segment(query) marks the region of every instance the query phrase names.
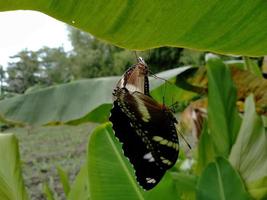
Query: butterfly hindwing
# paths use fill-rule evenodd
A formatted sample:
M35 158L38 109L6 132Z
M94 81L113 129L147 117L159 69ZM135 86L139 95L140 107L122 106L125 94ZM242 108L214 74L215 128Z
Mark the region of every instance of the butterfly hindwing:
M147 152L146 142L145 144L140 137L132 127L130 123L129 117L121 110L116 101L115 100L114 106L111 112L110 120L113 124L113 128L115 132L115 135L119 140L122 144L122 149L123 147L124 154L129 160L132 164L135 170L136 177L138 182L144 189L148 190L154 187L161 179L165 172L165 170L158 169L158 166L151 162L147 162L147 160L143 158L144 156L144 152Z
M145 189L151 189L158 183L166 171L174 165L178 156L179 147L178 138L175 126L177 122L170 111L156 102L150 97L139 92L130 93L125 87L116 91L117 99L114 103L114 106L112 110L110 119L113 124L113 129L115 130L115 134L123 144L124 153L129 159L135 168L137 179L141 186Z

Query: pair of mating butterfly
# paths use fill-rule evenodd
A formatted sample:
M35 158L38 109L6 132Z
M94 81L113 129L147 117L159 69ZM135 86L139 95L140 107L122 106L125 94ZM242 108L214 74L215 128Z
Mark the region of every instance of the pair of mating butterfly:
M156 185L157 185L167 170L171 168L175 163L178 157L179 149L179 141L176 127L178 123L169 108L156 102L149 94L148 67L142 58L138 58L138 63L127 70L119 81L113 93L114 99L114 104L111 112L110 121L112 122L115 135L123 145L124 155L128 157L134 168L137 180L142 187L147 190L151 189Z

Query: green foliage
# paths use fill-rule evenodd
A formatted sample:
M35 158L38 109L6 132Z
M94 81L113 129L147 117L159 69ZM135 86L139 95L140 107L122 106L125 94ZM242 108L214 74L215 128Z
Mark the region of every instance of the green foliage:
M72 64L71 68L74 79L87 78L99 77L104 76L119 75L123 73L133 62L135 58L133 53L129 51L101 42L94 37L88 34L77 29L71 28L69 26L69 36L73 49L70 53L69 58Z
M61 83L66 83L74 80L115 75L120 75L135 62L136 58L133 52L110 45L100 41L88 34L77 29L72 28L68 26L69 38L74 49L66 53L62 47L56 48L52 48L44 47L36 51L23 50L11 58L12 61L8 64L6 72L2 70L0 76L2 73L1 80L5 85L2 90L9 93L27 93L30 91L36 91L37 89ZM200 64L200 59L194 59L195 54L202 54L180 48L173 48L164 47L145 52L137 53L145 57L149 64L151 72L153 73L187 64ZM188 52L183 55L183 51Z
M261 117L256 114L252 96L247 100L244 118L240 127L241 120L238 116L236 108L236 92L228 69L219 58L212 58L207 61L209 84L209 108L209 116L202 132L193 166L183 170L180 164L187 161L186 156L180 155L179 160L175 168L167 172L162 181L153 189L149 191L143 191L136 182L132 166L122 153L121 145L115 137L109 123L102 124L93 131L88 142L87 163L80 171L73 184L69 183L66 172L59 170L65 193L68 200L77 199L81 200L96 199L155 199L180 199L184 200L203 199L250 199L250 195L257 199L263 199L267 196L266 185L266 156L265 151L267 142L265 138L266 131ZM61 112L57 114L58 119L73 124L79 124L94 118L102 119L107 118L109 105L101 103L98 96L110 96L104 101L111 101L110 92L119 77L111 78L98 78L41 90L20 96L21 100L16 100L9 99L4 101L8 106L8 102L15 105L19 102L33 102L32 99L38 99L52 102L65 94L72 94L59 101L69 106L62 106ZM43 113L35 113L35 119L27 123L32 123L36 119L39 124L47 123L54 124L52 118L55 114L48 114L46 118L42 119ZM157 87L163 82L160 80L151 81L153 89L152 94L159 97L164 93L163 86ZM156 76L168 79L188 68L178 68L161 73ZM194 98L194 94L179 89L175 95L178 100L185 96ZM86 105L82 106L86 98L86 103L93 104L96 108L84 112ZM66 113L73 113L75 110L77 115L71 115L73 120L62 120ZM70 102L76 102L80 100L81 111L76 107L71 108ZM78 96L91 87L94 95ZM45 186L45 192L49 199L54 195L49 188ZM49 107L42 105L47 113ZM25 123L26 116L21 121ZM170 91L177 91L171 87ZM28 106L28 111L33 107ZM94 104L88 101L96 101ZM45 100L45 96L50 97ZM225 145L221 146L222 141ZM98 87L103 89L94 89Z
M207 68L209 89L208 96L208 110L209 126L211 133L211 137L213 141L215 151L217 156L223 156L227 158L230 152L232 146L235 142L240 125L240 119L237 112L236 103L237 98L236 89L231 79L230 71L223 63L219 58L212 58L207 61Z
M174 67L178 67L181 63L180 62L181 54L183 51L183 49L181 48L176 48L160 47L162 48L157 48L150 51L147 56L146 61L147 62L154 73L160 71L170 69Z
M2 134L1 132L0 137L0 191L0 199L7 200L28 200L28 196L24 186L24 182L22 178L22 175L20 163L19 149L18 144L16 137L12 134Z
M244 64L245 69L258 76L258 77L262 77L262 73L257 63L253 60L248 57L244 57L245 66Z
M257 56L266 54L267 30L265 24L267 17L265 2L259 0L251 1L217 1L207 0L198 2L184 1L153 2L153 7L150 1L124 1L114 0L109 3L105 1L68 0L64 1L44 0L16 0L18 1L0 2L0 10L30 9L37 10L92 33L94 38L75 30L69 30L74 51L66 53L61 49L52 49L45 48L37 52L23 51L14 57L15 61L10 64L7 72L6 81L10 92L22 93L36 84L49 85L68 82L74 79L99 76L119 74L132 63L129 52L97 42L95 36L123 47L134 49L147 49L153 47L166 46L187 47L215 52ZM188 199L250 199L250 195L257 199L263 199L267 197L266 184L266 131L262 118L256 114L251 96L246 102L246 110L242 123L236 108L236 91L228 69L218 57L207 61L209 87L208 92L208 118L207 125L203 131L198 148L198 154L194 160L196 168L182 169L180 164L187 161L185 156L181 156L176 167L169 172L155 189L145 193L136 183L132 167L121 151L121 145L116 139L109 124L100 125L91 135L88 146L87 164L82 168L73 185L68 184L66 174L61 171L61 177L68 200L79 199ZM58 124L62 123L79 124L89 120L104 122L107 118L107 111L112 101L111 92L118 78L113 77L80 81L44 89L29 89L26 94L0 102L0 117L5 123L24 124ZM27 199L21 175L17 142L13 135L0 135L0 158L5 161L0 163L0 197L7 199ZM156 62L167 66L183 63L202 65L203 53L196 53L195 58L189 61L185 58L186 52L179 49L160 48L151 53L152 66L157 70ZM170 91L174 93L175 100L190 100L197 95L170 86ZM165 86L151 93L160 102ZM246 65L249 70L259 75L257 66L247 60ZM52 191L47 185L43 187L48 199L54 199ZM167 79L172 78L176 75L173 70L168 72L172 74ZM172 97L166 102L170 105ZM151 86L158 85L158 81Z
M199 143L197 148L198 148L197 154L198 152L197 158L196 173L199 174L206 168L209 163L214 161L216 156L215 152L214 151L214 147L212 141L211 135L209 134L209 130L207 126L207 122L205 122L201 133Z
M180 198L184 200L195 200L196 198L196 194L198 177L195 175L183 172L178 172L180 173L174 172L176 173L171 173L172 177L175 182L176 188L176 190L179 195Z
M47 200L56 200L55 196L54 198L54 193L48 184L49 183L44 183L43 186L43 192Z
M95 131L91 134L88 145L88 176L90 197L95 200L99 199L103 200L108 199L131 199L135 200L140 199L150 199L152 200L163 199L169 200L179 198L175 192L175 187L174 183L169 175L165 176L164 178L154 190L147 192L140 188L136 182L133 170L129 162L122 153L121 145L115 137L110 124L104 124L95 129Z
M12 57L14 59L18 61L14 62L10 62L7 71L8 77L6 81L9 86L8 89L9 92L22 93L29 87L39 83L40 80L37 74L39 73L39 68L37 59L38 57L37 53L31 51L23 50L16 55Z
M43 82L40 83L43 84L47 86L62 83L66 83L72 80L73 79L72 70L72 64L67 54L62 47L57 48L53 48L43 47L37 51L39 68L40 70L39 77L42 77L43 81Z
M251 96L246 100L245 107L245 113L244 117L238 136L237 140L231 151L230 157L229 158L232 164L240 173L248 186L248 190L253 190L252 194L254 198L259 199L267 196L267 190L263 188L267 188L267 182L263 180L267 178L267 151L266 153L267 144L266 131L264 127L264 123L262 117L258 116L255 110L255 104L253 100L253 96ZM257 189L261 188L262 191L259 195ZM256 190L255 185L257 188Z
M98 78L76 81L69 83L50 87L42 89L12 98L0 101L0 121L2 120L8 123L14 124L25 125L29 124L33 125L56 124L61 124L65 123L72 124L78 124L90 121L95 122L100 122L107 121L112 101L112 96L111 92L115 86L120 77L104 77L102 78ZM157 74L157 76L167 79L171 78L182 72L184 68L178 68ZM163 82L162 80L153 79L151 82L151 89L155 88Z
M61 184L62 184L65 195L66 196L68 196L70 190L70 186L68 174L67 173L62 167L58 166L57 165L57 170L59 178L60 178Z
M3 69L2 65L0 65L0 100L3 94L3 84L5 76L5 71Z
M215 162L210 163L204 171L201 176L198 183L197 190L197 200L218 200L235 199L246 200L251 199L246 191L241 179L237 172L234 170L228 161L222 158L218 157Z
M70 62L68 58L66 53L63 48L51 48L45 47L37 51L23 50L11 58L12 60L7 67L5 81L6 85L4 89L7 92L19 93L23 93L29 88L38 85L47 86L59 83L63 83L68 82L72 79L71 75L70 66Z
M75 200L73 199L82 200L89 200L89 194L88 177L88 170L87 165L84 165L80 170L80 171L76 177L73 184L72 185L67 199L70 200Z
M56 192L53 194L58 196L58 200L66 200L66 196L63 191L64 191L55 166L64 166L64 170L68 172L70 187L71 187L69 195L71 196L71 193L78 193L77 189L72 191L76 181L75 175L76 176L86 159L86 148L88 135L95 128L96 124L88 123L77 126L62 125L58 126L30 127L6 129L7 132L13 132L19 141L21 160L24 180L30 199L42 199L42 183L49 183L51 189ZM78 190L83 191L84 186ZM87 180L87 175L85 179ZM73 198L69 200L76 199Z

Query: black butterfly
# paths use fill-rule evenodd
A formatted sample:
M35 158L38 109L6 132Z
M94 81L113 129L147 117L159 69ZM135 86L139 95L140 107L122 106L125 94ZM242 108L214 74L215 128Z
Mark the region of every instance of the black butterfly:
M179 144L176 126L177 122L171 111L165 106L158 103L153 99L149 95L148 79L147 75L148 70L147 66L144 62L139 60L138 64L129 69L118 83L116 88L113 94L115 98L113 107L111 111L110 121L112 122L114 131L116 136L123 145L124 155L128 157L134 168L137 180L142 187L147 190L152 189L161 179L166 171L174 165L178 157L179 148ZM141 76L136 76L137 73Z

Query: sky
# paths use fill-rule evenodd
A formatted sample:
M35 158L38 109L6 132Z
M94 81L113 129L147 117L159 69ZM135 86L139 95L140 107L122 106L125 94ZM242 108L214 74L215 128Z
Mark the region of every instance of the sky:
M0 25L1 29L0 34L0 64L5 68L7 64L10 59L9 57L15 55L20 51L24 49L33 50L37 50L45 46L52 47L56 47L63 46L66 51L71 50L71 45L68 39L66 27L66 24L41 13L33 11L11 11L9 12L0 12Z

